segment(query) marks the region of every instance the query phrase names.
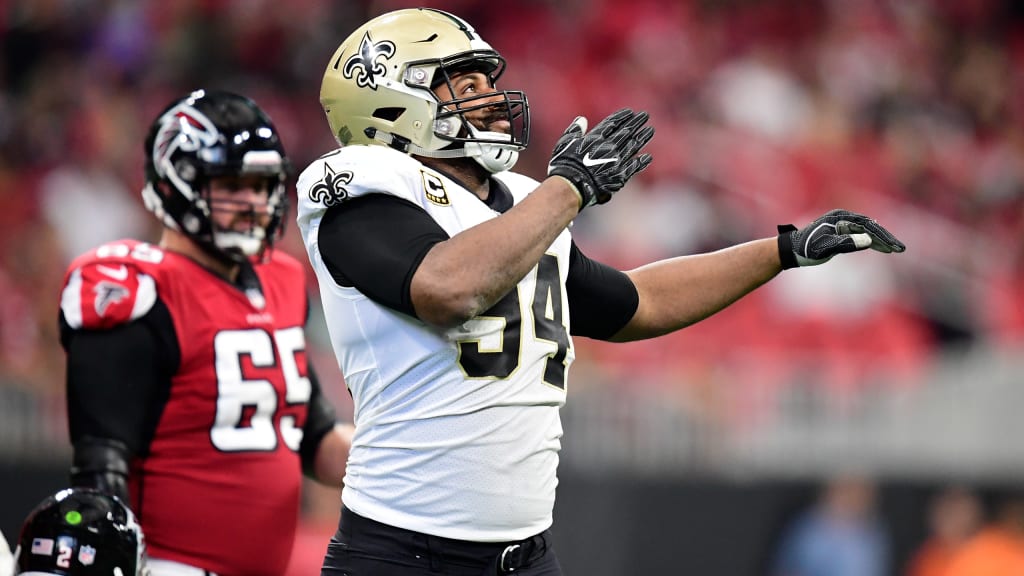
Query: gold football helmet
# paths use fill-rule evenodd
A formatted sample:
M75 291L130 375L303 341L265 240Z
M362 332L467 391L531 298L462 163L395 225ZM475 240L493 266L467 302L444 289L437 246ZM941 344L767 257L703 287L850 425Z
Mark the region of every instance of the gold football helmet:
M472 71L485 73L493 86L505 69L505 60L462 19L437 9L415 8L394 11L374 18L353 32L337 49L327 66L322 82L320 100L333 133L341 145L366 144L387 145L406 153L438 158L472 157L492 173L510 169L529 139L529 109L525 94L520 91L498 91L441 101L431 89L447 82L451 89L451 74L458 72ZM512 124L509 133L487 131L471 124L464 114L484 108L495 110Z

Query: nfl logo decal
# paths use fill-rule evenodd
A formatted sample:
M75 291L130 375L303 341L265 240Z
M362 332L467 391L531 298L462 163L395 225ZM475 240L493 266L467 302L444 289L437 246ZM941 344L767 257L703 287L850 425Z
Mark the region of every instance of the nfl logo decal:
M49 556L52 555L54 546L54 540L47 538L35 538L32 542L30 550L32 554L37 555Z
M95 559L96 549L93 547L86 545L84 545L79 549L78 560L82 565L88 566L93 564Z

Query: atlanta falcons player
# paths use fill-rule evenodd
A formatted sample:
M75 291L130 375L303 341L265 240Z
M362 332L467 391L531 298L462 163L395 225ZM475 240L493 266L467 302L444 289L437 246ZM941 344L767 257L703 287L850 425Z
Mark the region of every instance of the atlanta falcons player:
M787 267L818 264L839 253L871 248L902 252L904 246L871 218L843 211L831 212L804 229L786 228L778 235L707 254L666 260L624 273L587 258L573 243L568 227L581 209L606 202L652 160L642 149L654 134L646 114L623 108L588 131L586 119L576 118L556 144L543 182L510 171L528 140L529 107L524 93L496 88L506 61L460 17L433 9L405 9L381 15L352 32L329 60L321 88L321 102L332 130L342 147L313 162L298 178L298 224L318 279L333 347L355 402L356 431L347 470L340 527L328 549L322 575L521 574L551 576L561 573L550 538L561 428L559 410L565 401L568 369L574 357L571 335L619 341L649 338L685 327L728 306Z
M338 424L306 359L304 327L309 309L302 265L271 246L286 211L285 183L288 165L277 131L266 114L249 99L231 93L197 91L169 105L153 123L145 144L145 204L165 226L158 246L129 239L105 244L77 258L67 270L60 311L62 342L67 354L67 392L70 435L74 447L72 485L98 488L129 501L147 534L152 574L281 575L288 560L297 523L302 471L329 485L341 486L351 430Z

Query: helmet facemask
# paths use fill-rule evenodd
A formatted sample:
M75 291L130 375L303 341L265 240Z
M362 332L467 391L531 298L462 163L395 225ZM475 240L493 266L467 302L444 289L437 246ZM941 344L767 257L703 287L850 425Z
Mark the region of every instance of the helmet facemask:
M427 89L436 104L433 132L435 137L448 144L438 151L415 149L414 153L429 157L471 157L490 172L495 173L510 169L517 161L519 152L528 146L530 130L527 98L522 91L495 91L476 94L462 98L457 97L453 79L462 73L479 72L486 76L489 87L493 89L505 68L505 60L494 51L475 51L441 59L410 63L404 76L407 85L414 88ZM485 128L499 120L508 121L509 131L490 131ZM435 90L444 84L452 98L443 100L436 96ZM470 117L476 118L476 125Z
M209 211L212 243L217 250L235 260L247 259L262 255L266 247L273 242L272 236L279 228L285 208L284 184L279 178L271 176L251 176L244 174L238 178L210 179L202 194ZM237 197L241 188L255 188L258 198L255 202Z

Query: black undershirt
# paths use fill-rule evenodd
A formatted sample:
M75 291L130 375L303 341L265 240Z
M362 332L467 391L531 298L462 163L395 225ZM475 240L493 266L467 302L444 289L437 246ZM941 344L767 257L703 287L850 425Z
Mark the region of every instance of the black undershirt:
M335 282L340 286L355 287L368 297L388 307L411 316L416 316L411 299L411 280L422 260L435 244L449 239L448 235L426 211L409 201L387 194L380 193L358 197L328 209L322 220L318 235L319 250L327 268ZM629 322L638 307L638 294L632 282L624 273L586 257L573 242L571 250L568 279L566 284L572 335L608 340ZM487 204L502 213L512 206L511 195L497 180L491 179L492 185Z

